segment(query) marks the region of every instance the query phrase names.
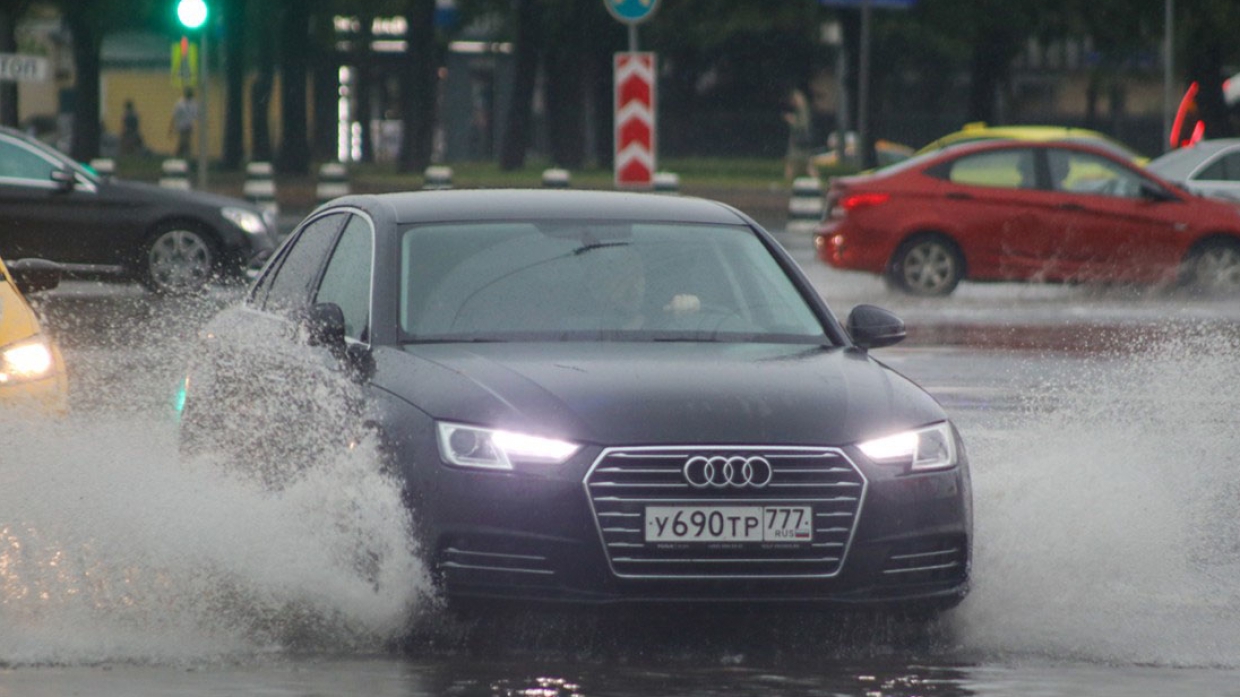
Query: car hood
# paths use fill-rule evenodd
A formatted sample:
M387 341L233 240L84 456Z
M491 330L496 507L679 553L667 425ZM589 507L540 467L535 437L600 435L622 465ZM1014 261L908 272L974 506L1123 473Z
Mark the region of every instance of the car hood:
M216 211L225 206L237 207L259 212L252 204L241 199L201 191L173 189L142 182L114 179L101 182L99 186L101 192L118 198L180 208L190 207L195 209Z
M610 343L427 345L377 352L375 384L403 398L435 418L526 431L602 445L697 443L839 445L947 418L939 405L916 385L859 351L803 345L614 342Z

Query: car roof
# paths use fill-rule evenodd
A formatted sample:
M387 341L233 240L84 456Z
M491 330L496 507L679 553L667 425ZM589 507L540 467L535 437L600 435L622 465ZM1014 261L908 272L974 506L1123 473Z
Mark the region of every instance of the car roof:
M719 202L701 198L649 193L579 190L513 189L455 189L388 193L347 197L334 201L331 206L355 205L364 209L378 207L386 209L391 219L398 224L456 221L486 221L515 219L620 220L717 224L753 224L752 220L732 207Z
M1151 161L1147 167L1163 177L1179 180L1187 178L1211 156L1226 149L1240 146L1240 138L1221 138L1200 141L1190 146L1173 150Z
M1127 145L1103 133L1085 128L1047 125L1015 125L989 126L981 122L967 124L960 130L947 134L924 146L918 152L926 152L960 143L994 139L1013 139L1029 142L1039 142L1055 140L1076 140L1085 142L1096 141L1134 161L1143 164L1149 160Z

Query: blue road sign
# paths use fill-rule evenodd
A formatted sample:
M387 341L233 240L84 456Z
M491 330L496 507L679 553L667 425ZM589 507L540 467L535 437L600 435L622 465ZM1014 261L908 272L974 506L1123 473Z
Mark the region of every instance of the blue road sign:
M604 0L605 5L614 18L624 23L635 24L646 20L652 15L658 3L658 0Z

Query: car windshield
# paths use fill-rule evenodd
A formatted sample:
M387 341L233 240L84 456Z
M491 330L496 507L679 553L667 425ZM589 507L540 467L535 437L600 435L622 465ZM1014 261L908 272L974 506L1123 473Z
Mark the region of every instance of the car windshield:
M403 231L401 255L400 321L405 342L545 340L693 341L831 343L822 322L784 270L751 229L741 226L654 223L541 221L418 225Z

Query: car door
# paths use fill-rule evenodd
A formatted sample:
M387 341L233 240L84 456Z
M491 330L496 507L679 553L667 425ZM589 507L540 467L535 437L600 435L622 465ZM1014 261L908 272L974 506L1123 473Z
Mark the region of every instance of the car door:
M0 253L8 258L39 257L70 264L119 264L123 262L104 245L106 225L99 215L98 185L67 162L55 157L52 153L7 133L0 133L0 222ZM72 187L53 180L53 174L60 172L72 178Z
M1180 203L1149 196L1150 191L1160 191L1164 188L1133 167L1088 151L1065 148L1047 148L1046 155L1051 188L1059 197L1058 209L1061 213L1061 225L1066 229L1064 255L1076 264L1075 278L1082 280L1148 282L1157 280L1179 261L1180 252L1175 237L1185 226L1175 215Z
M972 278L989 278L1028 279L1045 272L1058 245L1057 232L1047 221L1053 212L1048 204L1046 192L1039 189L1035 153L1032 148L1009 147L966 154L937 167L931 174L950 182L942 191L942 212L956 229L956 237L966 257Z

